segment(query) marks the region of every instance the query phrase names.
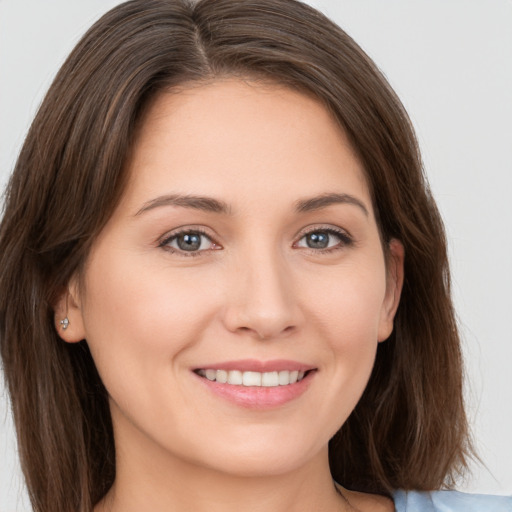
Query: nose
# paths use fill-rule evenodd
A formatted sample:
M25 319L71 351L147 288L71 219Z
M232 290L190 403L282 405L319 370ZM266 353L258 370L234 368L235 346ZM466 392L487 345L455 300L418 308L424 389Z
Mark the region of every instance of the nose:
M223 314L225 327L231 332L250 335L256 339L265 340L284 337L299 329L302 319L301 311L297 302L296 284L293 279L291 270L285 261L274 254L264 254L260 252L249 258L244 258L236 267L236 271L232 272L228 280L228 288L227 293L229 297Z

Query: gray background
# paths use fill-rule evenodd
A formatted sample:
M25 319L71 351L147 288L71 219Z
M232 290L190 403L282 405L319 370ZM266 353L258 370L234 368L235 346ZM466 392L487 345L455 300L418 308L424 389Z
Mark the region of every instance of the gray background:
M310 0L355 38L383 70L408 109L418 134L430 183L445 220L450 243L454 296L463 334L468 376L467 393L469 412L479 453L486 466L473 465L473 476L459 487L468 491L512 494L512 334L510 326L512 310L512 0ZM3 188L31 119L59 65L89 25L118 0L0 0L0 184ZM0 383L0 512L25 512L29 510L16 458L16 447L6 394Z

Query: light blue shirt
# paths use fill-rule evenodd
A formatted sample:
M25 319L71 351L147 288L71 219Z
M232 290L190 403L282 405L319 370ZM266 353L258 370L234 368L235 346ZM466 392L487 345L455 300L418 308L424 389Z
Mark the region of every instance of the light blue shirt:
M396 512L512 512L512 496L501 496L470 494L454 491L439 491L429 492L407 491L400 490L393 493Z

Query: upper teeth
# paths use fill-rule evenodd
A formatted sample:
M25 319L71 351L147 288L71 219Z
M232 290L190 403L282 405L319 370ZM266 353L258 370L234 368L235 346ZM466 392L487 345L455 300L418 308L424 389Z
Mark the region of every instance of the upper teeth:
M227 383L233 385L254 386L273 387L293 384L301 380L305 376L305 371L286 371L288 370L259 373L261 372L232 370L231 371L210 369L205 370L201 369L196 372L211 381L216 381L220 383Z

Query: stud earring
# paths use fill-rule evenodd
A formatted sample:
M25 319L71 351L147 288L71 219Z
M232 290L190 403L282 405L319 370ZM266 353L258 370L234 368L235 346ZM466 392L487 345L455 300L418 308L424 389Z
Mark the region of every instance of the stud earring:
M63 330L66 330L68 327L70 322L69 321L68 317L66 316L64 319L59 322L62 327Z

